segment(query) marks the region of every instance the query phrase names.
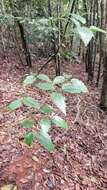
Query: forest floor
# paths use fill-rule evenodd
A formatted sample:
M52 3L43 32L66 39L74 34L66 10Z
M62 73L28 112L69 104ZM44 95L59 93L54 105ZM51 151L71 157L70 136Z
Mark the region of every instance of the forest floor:
M84 71L83 65L71 64L68 63L64 64L64 72L72 75L85 82L89 90L89 94L81 95L67 95L67 120L69 124L69 128L66 132L56 128L52 130L52 137L56 147L54 153L49 153L36 142L34 142L32 148L28 148L23 142L23 135L26 131L17 122L27 117L35 119L34 131L38 127L36 122L40 119L40 114L36 112L33 116L31 115L31 111L24 108L11 113L7 112L6 105L14 99L21 97L21 95L29 95L43 102L43 98L46 93L42 93L38 90L30 87L26 88L22 86L20 82L23 76L30 71L34 72L43 65L44 60L40 61L29 71L29 69L24 70L15 67L14 62L17 61L13 58L10 65L4 61L0 62L0 186L1 190L8 190L5 188L1 188L5 185L10 185L10 190L85 190L107 190L107 115L98 107L100 96L100 90L87 84L87 77ZM48 70L46 67L42 73L47 73L50 77L54 76L54 70L52 66L48 65ZM79 107L79 115L78 122L74 123L75 118L78 111ZM47 95L47 102L49 97Z

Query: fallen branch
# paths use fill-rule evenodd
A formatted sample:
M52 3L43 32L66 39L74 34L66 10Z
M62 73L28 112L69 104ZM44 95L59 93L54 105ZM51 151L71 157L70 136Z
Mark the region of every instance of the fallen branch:
M45 64L39 69L37 76L44 68L45 67L46 67L48 63L52 61L52 60L56 58L56 56L59 50L59 47L55 54L54 54L45 62L47 63L43 63Z
M74 121L73 124L79 123L80 114L80 110L81 104L80 105L81 101L81 100L82 99L78 98L78 102L76 106L77 108L77 113Z

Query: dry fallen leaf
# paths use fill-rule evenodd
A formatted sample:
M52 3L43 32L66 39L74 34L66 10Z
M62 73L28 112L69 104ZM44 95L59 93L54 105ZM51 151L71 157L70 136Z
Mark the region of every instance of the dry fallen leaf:
M8 184L10 185L4 185L2 188L1 186L1 190L17 190L17 187L12 184Z

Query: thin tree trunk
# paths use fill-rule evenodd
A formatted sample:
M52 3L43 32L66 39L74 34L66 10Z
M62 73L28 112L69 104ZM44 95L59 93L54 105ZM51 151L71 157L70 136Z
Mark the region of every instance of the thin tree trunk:
M22 45L23 50L25 55L27 66L32 67L31 57L28 46L27 41L25 36L24 27L23 26L17 18L18 16L17 10L16 12L15 7L12 0L9 0L10 6L12 11L12 15L15 17L17 25L18 25L21 37Z
M104 58L103 53L103 35L105 34L99 33L99 55L98 70L96 84L96 85L98 88L101 73L101 68L103 61L103 56ZM98 21L99 19L99 24L100 28L103 28L103 22L104 18L103 17L103 5L101 1L100 8L100 13L99 17Z
M57 5L57 16L58 24L57 22L58 28L58 53L56 59L57 57L56 62L56 76L60 76L62 73L61 57L61 19L60 21L61 13L61 0L58 0Z
M24 32L24 30L23 26L20 22L20 21L17 20L17 22L20 32L21 37L22 45L24 52L26 60L27 66L32 67L31 58L31 57L28 46Z
M71 15L71 14L73 11L75 7L75 5L77 2L77 0L73 0L70 11L70 13L67 23L66 23L63 35L64 38L65 35L70 21Z
M103 41L103 53L104 57L103 70L103 82L101 95L101 99L100 106L103 110L107 111L107 40L106 35ZM103 0L102 3L102 8L104 9L103 12L104 13L103 18L103 24L104 28L107 28L107 1L105 0Z

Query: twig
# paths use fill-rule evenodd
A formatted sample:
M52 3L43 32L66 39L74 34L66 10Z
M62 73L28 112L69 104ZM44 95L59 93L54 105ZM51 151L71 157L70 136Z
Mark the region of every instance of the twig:
M44 63L44 64L39 70L37 75L42 71L44 67L46 67L48 63L54 59L59 51L59 47L56 52L45 62L47 63Z
M79 122L80 113L80 109L81 105L80 104L81 100L78 96L78 102L76 106L77 108L77 113L75 119L73 123L74 124Z
M43 63L45 64L39 69L38 74L42 71L44 67L46 67L48 63L52 61L54 57L54 55L50 57L46 62L47 63Z

